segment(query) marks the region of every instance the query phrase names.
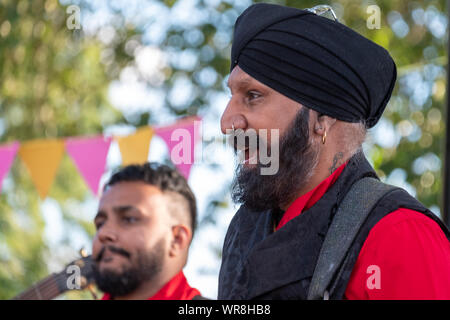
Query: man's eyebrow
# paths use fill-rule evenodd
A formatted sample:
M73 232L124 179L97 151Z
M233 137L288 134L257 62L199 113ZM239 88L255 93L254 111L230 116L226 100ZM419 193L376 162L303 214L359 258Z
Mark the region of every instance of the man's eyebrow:
M140 211L139 209L131 205L126 205L122 206L117 206L112 209L116 214L123 214L129 211L134 210L141 212Z
M249 84L252 80L252 78L248 76L245 76L240 79L236 80L236 86L239 87L243 87ZM228 88L230 88L231 90L230 84L230 80L228 80L227 83Z
M94 221L99 218L101 218L106 217L106 213L104 211L100 210L99 210L94 218Z
M112 211L115 213L120 215L132 210L135 210L139 212L141 211L137 208L131 205L125 205L123 206L117 206L112 208ZM105 218L107 215L105 211L101 210L100 209L94 219L94 221L99 218Z

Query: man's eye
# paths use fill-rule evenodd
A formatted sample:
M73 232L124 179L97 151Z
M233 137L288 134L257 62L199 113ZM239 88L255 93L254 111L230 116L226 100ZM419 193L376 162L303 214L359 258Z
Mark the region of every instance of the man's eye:
M258 98L262 96L261 95L259 92L255 91L248 91L247 96L250 101Z
M103 222L97 222L96 221L95 226L97 230L100 229L103 224Z
M138 219L134 217L124 217L123 220L128 223L133 223L137 221Z

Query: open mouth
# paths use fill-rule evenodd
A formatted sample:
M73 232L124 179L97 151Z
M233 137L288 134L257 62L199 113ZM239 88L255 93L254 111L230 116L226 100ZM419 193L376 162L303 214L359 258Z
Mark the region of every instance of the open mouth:
M233 148L236 155L238 156L239 162L245 165L256 165L258 162L258 154L260 141L259 137L258 137L255 132L255 136L251 136L247 135L242 130L238 129L235 134L230 136L229 141Z
M239 157L240 161L245 165L256 165L258 157L257 158L258 153L258 149L254 150L250 150L250 148L245 148L245 149L238 151L240 152Z

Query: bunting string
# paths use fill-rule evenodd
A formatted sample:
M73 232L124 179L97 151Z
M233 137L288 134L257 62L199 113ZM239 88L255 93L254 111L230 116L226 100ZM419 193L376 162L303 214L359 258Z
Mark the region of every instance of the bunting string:
M39 139L22 142L17 141L0 145L0 193L1 191L2 183L17 156L22 160L41 199L46 198L57 173L61 161L65 153L69 155L79 173L92 193L97 196L100 189L100 180L105 171L108 152L113 141L117 141L122 159L121 164L125 166L132 164L141 164L147 162L150 150L151 140L155 135L160 137L166 144L170 158L176 168L188 179L194 159L195 146L200 140L201 118L196 116L180 120L168 126L157 127L147 126L138 128L134 133L124 136L115 136L109 137L102 135L90 137L72 137L57 139Z

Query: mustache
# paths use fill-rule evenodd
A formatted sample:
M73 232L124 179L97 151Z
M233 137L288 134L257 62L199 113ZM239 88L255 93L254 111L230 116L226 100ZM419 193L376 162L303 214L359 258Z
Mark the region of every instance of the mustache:
M131 256L131 254L127 251L121 248L116 247L109 245L110 246L105 246L100 250L99 254L95 257L95 261L98 262L100 262L103 257L104 253L106 250L107 249L112 252L115 253L119 254L128 258L128 260Z

